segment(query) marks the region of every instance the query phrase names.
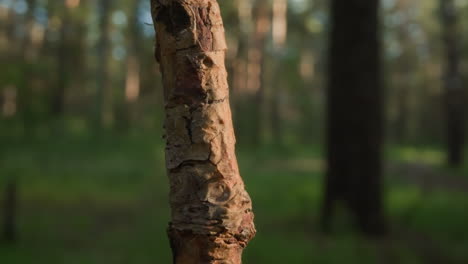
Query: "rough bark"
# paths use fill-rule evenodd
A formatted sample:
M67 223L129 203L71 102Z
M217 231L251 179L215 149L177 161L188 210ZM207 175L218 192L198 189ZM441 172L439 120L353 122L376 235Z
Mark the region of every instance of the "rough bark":
M229 102L229 93L224 60L226 47L223 25L219 7L215 0L151 0L152 12L156 33L156 59L160 64L163 77L165 108L166 165L170 182L170 203L172 212L168 232L175 264L223 263L241 264L242 251L255 234L251 201L239 173L234 147L235 139Z
M458 167L462 165L464 159L463 154L465 134L466 90L464 89L460 72L460 50L458 40L458 17L456 8L453 0L441 0L441 6L443 38L445 46L445 52L446 60L444 72L445 96L446 131L447 143L447 159L450 166L454 167Z
M324 208L322 221L325 228L329 228L336 202L342 202L353 215L359 229L366 234L381 234L384 230L382 211L381 172L382 127L383 119L381 79L378 11L379 1L373 0L333 0L331 8L331 20L332 26L330 34L328 95L327 110L327 157L328 167Z

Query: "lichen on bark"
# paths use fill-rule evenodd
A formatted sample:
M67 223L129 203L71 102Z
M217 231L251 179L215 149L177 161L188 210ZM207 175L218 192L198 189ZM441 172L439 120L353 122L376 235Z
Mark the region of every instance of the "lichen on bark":
M240 264L242 251L255 234L251 201L239 173L235 152L235 139L229 102L229 93L226 70L224 64L226 45L222 20L220 10L216 0L151 0L151 8L156 34L156 46L155 55L162 71L166 116L165 122L166 154L166 165L170 182L170 192L171 220L168 231L175 264L208 263L219 264L223 263Z

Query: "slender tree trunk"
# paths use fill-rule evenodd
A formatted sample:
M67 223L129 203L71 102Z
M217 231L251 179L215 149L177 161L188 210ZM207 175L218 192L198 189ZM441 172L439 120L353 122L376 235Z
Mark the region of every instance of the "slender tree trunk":
M4 221L3 232L6 243L14 243L17 239L16 221L17 199L17 183L15 178L11 178L7 183L5 190L4 205L4 209L3 213L4 217Z
M35 55L36 51L32 39L32 31L35 21L34 16L34 12L37 3L36 0L27 0L28 10L25 15L25 29L26 33L23 38L20 44L21 46L21 53L23 57L23 73L22 71L23 78L21 87L18 94L18 110L21 115L21 119L27 136L32 136L34 127L33 124L35 122L34 118L33 101L33 81L35 77L33 68Z
M109 72L108 63L109 65L110 45L110 16L112 0L99 0L99 12L100 20L99 24L100 28L100 37L98 45L98 55L99 61L97 81L98 83L96 115L97 120L96 124L98 128L107 128L111 126L113 122L114 116L112 101L112 88L110 87Z
M394 87L396 91L397 99L397 109L398 109L396 121L394 125L395 129L395 138L397 144L407 144L409 137L409 121L411 120L410 101L411 78L411 68L409 60L404 59L405 57L409 57L409 54L403 54L402 57L401 62L397 64L399 71L397 80L396 85L399 87Z
M215 0L151 0L152 12L156 33L156 57L161 66L163 78L166 118L165 122L166 142L166 165L170 181L170 202L172 215L168 231L175 264L225 263L240 264L243 249L255 234L251 202L239 173L234 149L235 139L229 102L227 79L224 61L226 47L223 25L219 7Z
M140 61L138 52L141 50L141 32L140 32L138 19L139 13L139 7L140 1L135 0L132 6L132 14L130 17L130 24L129 33L130 39L128 44L129 46L128 50L127 65L126 81L125 90L125 112L126 126L131 126L133 122L136 117L136 109L135 109L140 93Z
M16 4L16 0L12 0L10 4L11 5L8 9L5 15L1 16L0 21L0 42L2 48L1 53L2 59L6 58L11 57L11 53L16 53L17 45L11 42L17 42L14 36L14 32L16 24L17 16L18 16L12 7Z
M358 228L366 234L381 234L384 230L382 211L381 170L382 125L383 119L382 102L378 11L379 1L375 0L333 0L331 6L331 21L332 25L330 40L328 93L327 150L328 166L324 208L322 221L324 228L328 229L332 218L334 207L338 201L343 202L355 218Z
M460 74L460 64L459 59L460 55L458 39L458 20L457 11L453 0L441 0L441 4L443 39L444 39L446 60L444 82L445 80L445 110L447 126L446 128L447 144L447 157L449 165L453 167L458 167L462 165L464 159L463 154L465 139L465 132L466 92L463 86Z
M397 115L394 124L394 139L397 144L406 144L410 138L410 122L414 111L411 111L411 105L415 103L411 101L411 88L415 88L412 82L412 76L416 74L411 70L417 68L414 61L418 61L414 57L411 40L411 35L407 26L408 25L401 25L396 32L397 40L401 43L402 49L401 53L394 66L395 68L394 72L396 73L394 85L391 89L395 91L396 97L396 103ZM407 19L409 15L408 12L412 9L411 5L411 1L398 1L395 7L396 10L401 10L403 17Z
M253 8L254 26L254 31L252 32L251 41L248 52L248 67L247 71L248 77L248 84L249 90L255 93L251 105L255 107L252 114L255 114L255 119L252 124L254 128L254 134L253 143L261 145L263 140L263 132L265 116L266 94L267 94L266 87L264 80L265 70L265 50L267 37L271 27L270 22L270 13L269 2L265 0L258 0Z
M59 46L57 54L57 64L58 68L57 70L58 74L57 76L58 78L56 88L52 95L51 108L51 112L53 116L57 117L61 117L63 114L65 101L66 87L68 80L68 63L68 40L67 35L70 30L70 14L68 6L67 7L65 3L62 8L64 14L62 18L62 21L60 29L60 35Z
M19 60L17 40L14 33L15 25L17 25L17 15L13 8L9 8L5 16L0 21L1 34L0 39L1 43L0 44L3 48L0 52L0 60L6 65L13 62ZM17 108L17 85L12 83L8 83L4 86L0 87L1 91L0 98L0 111L3 118L8 118L12 117L16 114ZM11 5L15 5L15 1L12 1Z
M283 144L283 129L281 112L283 113L281 101L283 89L282 88L287 86L284 82L284 75L282 75L282 60L287 34L287 0L274 0L272 7L272 40L277 59L273 66L273 82L271 86L271 113L270 111L272 134L273 141L281 147Z
M248 80L248 68L249 30L252 26L252 4L250 0L235 0L236 4L238 25L237 29L238 33L237 40L237 52L233 64L232 87L231 102L233 103L234 113L234 121L238 139L243 140L249 140L252 138L251 133L247 129L250 125L252 119L246 119L244 113L249 111L248 107L250 104L245 99L247 98L246 94L249 93Z

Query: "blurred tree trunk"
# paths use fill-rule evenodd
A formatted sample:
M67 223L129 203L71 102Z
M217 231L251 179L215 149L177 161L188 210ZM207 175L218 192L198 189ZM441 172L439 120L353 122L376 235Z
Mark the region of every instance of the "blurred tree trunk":
M4 205L4 212L3 210L4 220L3 218L4 223L3 230L4 238L7 243L14 243L17 239L17 225L16 221L17 199L17 185L16 178L12 178L7 181L5 190Z
M272 39L276 61L274 64L272 89L271 96L271 109L270 113L271 119L271 123L273 142L282 147L283 139L282 118L281 113L284 111L281 108L281 101L283 90L282 88L287 86L283 73L282 64L282 59L286 42L287 32L287 0L274 0L272 8Z
M17 53L18 46L11 43L16 41L14 34L17 19L17 15L13 8L8 8L8 10L5 14L1 15L0 26L0 47L2 47L2 57L10 57L12 53ZM12 0L11 5L13 6L16 2Z
M20 52L22 52L23 66L23 78L18 95L18 110L21 114L21 118L25 132L29 137L33 132L33 119L34 115L33 104L33 88L34 72L33 68L34 56L36 51L32 39L32 35L33 27L35 22L34 13L36 6L36 0L28 0L27 3L28 8L25 17L25 34L20 45L21 47Z
M130 17L129 24L129 33L130 39L128 45L127 68L126 78L125 95L126 111L125 115L127 120L127 125L131 125L136 117L135 108L140 92L140 65L139 52L141 49L141 35L138 18L139 16L139 7L140 1L134 0L131 11L132 13Z
M58 80L57 81L56 88L52 94L51 108L51 112L54 117L61 117L63 114L65 101L66 87L68 80L68 53L70 52L68 44L68 40L67 35L70 30L70 19L71 14L68 6L63 2L62 13L63 15L61 21L59 40L59 46L57 50L57 76Z
M269 2L266 0L257 0L253 9L254 29L251 33L252 34L248 52L248 64L247 68L248 80L247 84L250 91L254 92L254 100L251 105L254 106L254 111L255 119L253 123L254 143L261 145L264 135L263 130L265 121L264 114L266 103L266 86L264 81L265 65L265 54L266 42L270 28L270 13Z
M246 94L250 93L248 89L248 69L247 71L248 63L249 37L252 21L252 3L248 0L235 0L236 6L238 25L237 29L238 33L237 40L237 48L235 56L233 56L233 74L231 79L233 87L232 86L231 102L233 103L235 124L238 142L247 139L252 139L251 134L247 129L250 125L252 119L246 118L245 113L250 109L246 109L249 104L246 99Z
M112 0L99 0L99 17L100 37L98 45L98 61L97 90L97 101L96 124L98 128L107 128L111 126L114 120L113 104L112 100L112 88L110 85L109 72L110 42L110 20Z
M18 16L12 7L7 9L9 10L2 15L0 15L0 60L6 65L17 62L19 58L18 57L19 46L16 38L14 33L15 31L15 26L17 26L17 22ZM13 117L16 113L16 108L17 100L16 96L17 92L17 85L13 83L7 83L2 87L0 87L0 106L1 116L4 118L8 118ZM14 5L16 1L12 1L11 4Z
M343 202L352 214L358 227L364 234L375 235L384 233L384 222L382 208L381 165L382 129L383 117L381 79L381 54L379 40L379 24L378 13L379 1L373 0L333 0L331 6L331 26L329 56L328 100L327 109L328 113L327 130L327 159L328 165L322 223L325 230L329 229L337 202Z
M445 88L445 108L446 120L447 152L449 165L453 167L458 167L462 165L464 159L463 154L465 139L465 125L466 103L466 92L462 83L460 72L460 55L458 27L458 17L455 5L454 0L441 0L441 7L443 38L445 46L445 54L446 58L444 74Z
M224 263L240 264L242 252L255 233L251 203L239 173L234 148L235 140L232 123L226 72L224 64L226 46L223 25L219 7L215 0L196 0L192 1L176 0L162 1L152 0L152 12L156 33L156 58L160 64L163 77L166 118L165 122L166 144L166 165L170 181L170 201L172 216L168 231L175 264Z
M271 123L272 141L273 142L280 147L283 146L283 120L281 114L283 110L281 102L281 98L283 94L281 87L285 87L288 85L284 81L284 76L278 70L281 66L277 64L278 65L274 65L274 73L273 79L271 99L270 114Z
M396 81L398 87L396 87L397 101L396 103L398 108L397 117L395 121L395 139L398 144L406 144L408 141L408 123L411 117L409 106L409 101L411 84L410 79L411 68L409 64L409 61L405 60L406 56L402 56L401 63L397 64L398 68L398 77Z
M406 23L402 23L395 31L395 38L400 44L401 48L401 52L398 58L395 59L394 70L391 71L395 73L393 77L394 81L394 87L390 90L395 91L395 100L396 116L391 125L394 129L394 139L397 144L408 144L410 137L410 123L417 123L414 119L415 114L414 107L414 103L411 99L412 91L415 87L412 81L417 65L416 65L418 58L414 55L414 51L410 29ZM402 21L408 21L412 7L411 6L411 1L402 0L404 1L397 1L394 7L394 12L399 12L402 16Z

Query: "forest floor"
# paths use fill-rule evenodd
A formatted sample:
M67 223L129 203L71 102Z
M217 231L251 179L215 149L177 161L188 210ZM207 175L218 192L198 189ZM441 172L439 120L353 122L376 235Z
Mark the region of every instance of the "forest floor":
M114 136L95 140L88 139L20 140L1 140L0 165L0 189L4 187L6 177L18 177L20 186L19 239L15 245L0 244L0 263L13 264L95 264L170 263L170 251L165 232L169 216L167 201L167 180L164 167L163 148L158 137L133 137ZM436 149L430 150L395 148L389 151L386 173L386 209L391 232L386 239L364 239L352 231L352 224L345 212L338 212L334 225L334 232L327 237L319 232L317 222L322 192L323 160L319 149L301 147L281 149L266 147L254 150L240 146L238 154L241 171L253 200L258 234L246 250L244 260L245 264L304 263L360 263L405 263L468 264L468 178L464 172L443 168L442 153Z

